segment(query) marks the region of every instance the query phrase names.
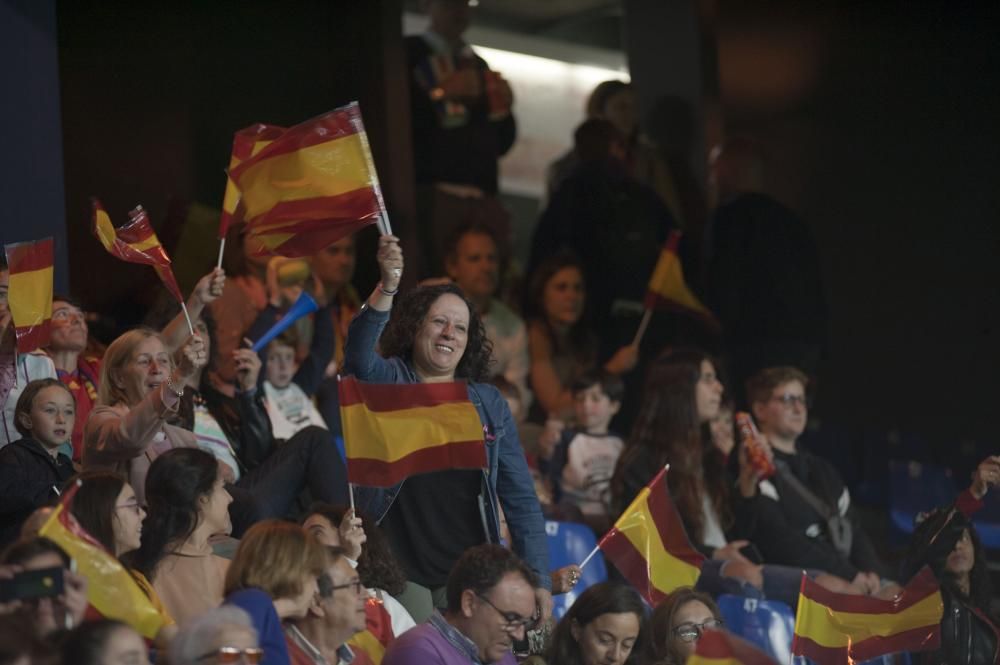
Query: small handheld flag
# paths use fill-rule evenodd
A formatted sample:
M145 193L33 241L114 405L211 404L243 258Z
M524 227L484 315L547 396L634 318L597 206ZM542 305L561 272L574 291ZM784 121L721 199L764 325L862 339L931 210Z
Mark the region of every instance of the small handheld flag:
M652 605L656 605L675 589L682 586L695 586L705 557L690 544L679 515L670 497L666 479L667 468L663 468L638 495L599 542L598 546L635 589Z
M930 569L924 566L895 599L887 600L872 597L833 593L803 575L797 611L792 649L792 654L805 656L821 665L831 665L854 661L865 661L894 652L931 650L939 647L943 602L938 583Z
M10 276L9 281L8 305L15 329L17 350L23 354L47 345L50 341L53 289L53 237L40 240L10 244L4 246Z
M475 408L469 399L466 383L366 384L358 381L353 377L342 377L339 382L340 405L349 483L380 487L390 487L411 475L455 468L485 468L487 464L483 427Z
M686 665L777 665L775 660L752 644L728 632L721 630L708 630L703 633L696 643L693 653L687 658Z
M83 481L79 481L62 495L59 503L40 530L39 535L49 539L61 546L77 564L79 572L88 580L88 602L105 617L120 620L128 624L145 637L153 639L166 622L164 617L152 605L149 599L122 564L80 526L69 507Z

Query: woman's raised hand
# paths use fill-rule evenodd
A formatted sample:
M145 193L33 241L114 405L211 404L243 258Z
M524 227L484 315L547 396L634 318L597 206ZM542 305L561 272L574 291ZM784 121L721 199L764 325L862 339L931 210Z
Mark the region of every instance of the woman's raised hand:
M358 517L352 508L344 516L339 527L339 533L341 544L344 549L346 556L354 561L358 560L362 552L362 546L366 542L367 538L363 528L362 518Z
M977 499L982 499L992 486L993 487L1000 483L1000 456L989 456L981 462L973 473L970 490Z
M181 349L178 365L179 378L186 380L196 374L196 372L207 364L207 355L204 342L198 333L190 337Z
M392 235L384 235L379 238L376 258L379 266L381 278L381 287L384 291L393 292L398 289L404 265L402 249L399 244L399 238Z
M241 392L247 392L256 386L262 364L260 357L252 348L252 343L249 339L244 338L244 346L233 351L233 356L236 372L236 380L237 386Z
M203 306L209 304L221 296L224 288L226 276L224 271L220 268L215 268L209 273L201 278L197 283L193 291L194 298L197 299L197 303Z

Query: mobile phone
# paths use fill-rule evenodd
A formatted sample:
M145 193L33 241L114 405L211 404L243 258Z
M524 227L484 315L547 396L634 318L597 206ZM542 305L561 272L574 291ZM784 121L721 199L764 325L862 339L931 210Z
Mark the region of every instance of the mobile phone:
M0 602L8 602L18 600L28 600L61 595L64 591L64 569L59 567L25 571L17 574L13 577L8 579L0 579Z

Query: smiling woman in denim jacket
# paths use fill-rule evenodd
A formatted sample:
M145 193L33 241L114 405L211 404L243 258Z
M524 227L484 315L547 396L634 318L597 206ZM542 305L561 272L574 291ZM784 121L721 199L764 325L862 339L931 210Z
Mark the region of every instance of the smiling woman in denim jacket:
M422 287L408 293L392 309L403 268L403 255L396 236L381 236L377 256L381 280L351 324L345 346L344 373L372 383L399 383L468 381L468 394L483 424L489 468L482 470L454 469L413 476L391 488L358 487L354 490L358 509L374 516L389 538L393 550L407 574L410 584L400 599L418 623L431 614L432 606L445 607L444 588L449 570L465 549L486 542L499 542L498 505L502 505L510 529L513 548L548 586L548 554L542 514L509 408L496 387L482 382L492 353L480 317L456 286L449 284ZM549 615L553 603L547 587L536 591L543 617Z

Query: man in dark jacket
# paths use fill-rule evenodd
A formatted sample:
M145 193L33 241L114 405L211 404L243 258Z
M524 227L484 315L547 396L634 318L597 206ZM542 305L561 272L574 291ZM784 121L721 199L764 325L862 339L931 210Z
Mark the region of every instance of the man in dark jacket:
M773 367L760 371L746 385L754 417L773 454L778 473L759 483L757 495L737 503L737 520L755 524L756 532L750 536L768 563L822 570L853 582L870 593L878 591L887 571L851 506L850 494L839 474L829 462L797 447L797 440L805 429L808 415L805 388L807 381L805 374L793 367ZM838 543L831 531L829 515L850 525L851 541L849 547ZM822 504L821 508L811 505L799 487L806 489Z

